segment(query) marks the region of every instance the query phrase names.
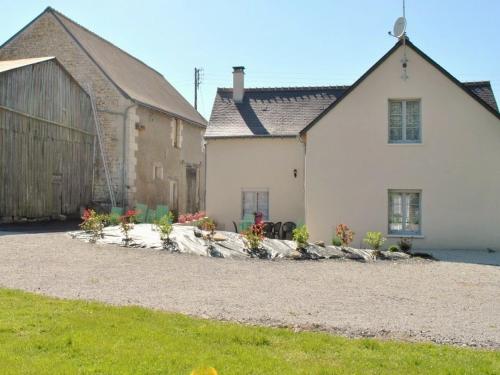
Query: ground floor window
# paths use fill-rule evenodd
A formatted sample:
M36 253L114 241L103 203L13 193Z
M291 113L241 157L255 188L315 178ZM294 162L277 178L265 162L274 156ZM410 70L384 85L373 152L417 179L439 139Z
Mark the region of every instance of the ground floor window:
M264 221L269 219L269 194L268 190L242 190L242 219L253 217L254 213L258 212L262 212Z
M421 234L421 192L416 190L389 190L389 234L402 235L417 235Z

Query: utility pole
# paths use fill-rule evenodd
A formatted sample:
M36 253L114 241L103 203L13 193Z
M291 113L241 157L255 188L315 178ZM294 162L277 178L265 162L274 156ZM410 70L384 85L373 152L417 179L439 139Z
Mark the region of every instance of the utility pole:
M199 86L200 86L202 79L202 75L203 69L201 68L196 68L195 66L194 71L194 108L197 109L198 95Z

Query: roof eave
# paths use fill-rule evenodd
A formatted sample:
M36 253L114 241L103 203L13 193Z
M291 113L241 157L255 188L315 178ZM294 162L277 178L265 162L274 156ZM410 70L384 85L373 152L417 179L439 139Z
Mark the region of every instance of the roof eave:
M358 86L376 69L404 43L400 39L390 50L371 67L352 85L335 101L303 129L299 133L303 135L345 98ZM500 113L493 108L481 98L474 93L467 87L422 51L417 47L408 39L406 39L406 45L413 49L416 53L433 66L468 94L475 100L500 120Z
M274 138L296 138L300 135L298 134L269 134L265 135L235 135L215 136L205 135L204 138L207 139L243 139L260 138L258 139L267 138L269 139Z
M163 109L146 103L140 101L133 98L129 98L136 104L144 107L150 109L160 112L169 116L177 118L196 126L205 129L207 128L207 124L200 123L177 114Z

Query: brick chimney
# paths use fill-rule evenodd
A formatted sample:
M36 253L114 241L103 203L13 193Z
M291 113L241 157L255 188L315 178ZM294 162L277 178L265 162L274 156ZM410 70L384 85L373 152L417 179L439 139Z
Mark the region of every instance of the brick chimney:
M244 69L246 69L242 66L237 66L233 67L233 99L235 103L240 103L243 101L244 95Z

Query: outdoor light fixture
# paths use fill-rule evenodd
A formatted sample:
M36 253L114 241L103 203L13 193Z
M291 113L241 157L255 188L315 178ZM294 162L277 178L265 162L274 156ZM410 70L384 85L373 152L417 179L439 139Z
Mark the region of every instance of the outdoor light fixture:
M297 169L294 169L293 172L294 177L297 178Z

